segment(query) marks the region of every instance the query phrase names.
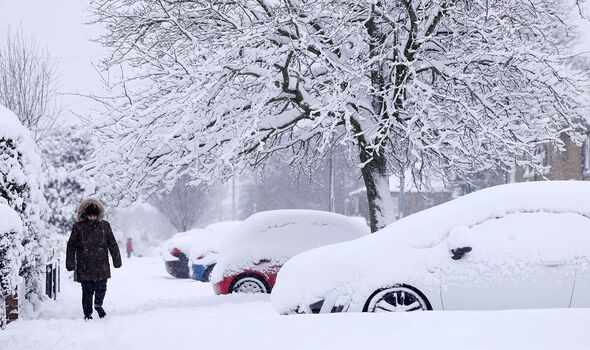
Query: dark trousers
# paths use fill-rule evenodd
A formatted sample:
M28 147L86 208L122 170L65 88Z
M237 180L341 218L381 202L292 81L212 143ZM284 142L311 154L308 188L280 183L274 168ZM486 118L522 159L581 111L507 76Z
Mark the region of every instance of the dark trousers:
M94 307L102 307L106 292L107 288L107 280L106 280L84 281L81 282L82 286L82 301L83 311L85 316L90 316L93 311L93 296L94 298Z

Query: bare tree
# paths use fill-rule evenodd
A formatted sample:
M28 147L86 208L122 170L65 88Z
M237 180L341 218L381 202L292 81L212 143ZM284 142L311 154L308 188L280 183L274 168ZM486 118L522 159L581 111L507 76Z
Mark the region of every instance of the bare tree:
M36 140L41 139L45 133L52 127L60 111L55 99L56 95L56 65L51 59L47 51L39 47L35 40L26 38L20 29L13 34L9 29L4 45L0 46L0 103L14 112L25 126L33 132Z
M157 207L170 221L179 232L184 232L196 226L212 208L216 192L214 188L195 187L188 184L187 178L181 178L174 186L170 192L156 195L152 197L151 203Z

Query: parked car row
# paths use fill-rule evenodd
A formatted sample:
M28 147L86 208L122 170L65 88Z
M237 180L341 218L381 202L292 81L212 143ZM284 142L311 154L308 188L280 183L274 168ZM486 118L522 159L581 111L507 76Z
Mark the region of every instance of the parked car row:
M364 220L331 213L306 210L281 210L258 213L241 222L221 224L214 228L216 240L194 240L189 259L181 256L190 248L181 248L186 237L208 237L207 233L195 232L177 237L167 254L176 258L173 264L166 262L168 271L186 271L190 260L193 278L202 281L210 280L216 294L241 293L272 293L273 307L282 314L353 312L399 312L429 310L484 310L517 308L590 307L590 182L556 181L502 185L478 191L402 219L371 235Z
M347 217L339 214L309 210L276 210L257 213L242 222L223 222L210 225L203 229L197 229L178 234L164 244L163 254L167 271L173 276L179 278L191 278L204 282L211 281L216 294L224 294L244 292L251 293L270 293L275 283L276 276L282 265L291 257L304 251L321 246L354 239L368 234L369 230L364 219Z

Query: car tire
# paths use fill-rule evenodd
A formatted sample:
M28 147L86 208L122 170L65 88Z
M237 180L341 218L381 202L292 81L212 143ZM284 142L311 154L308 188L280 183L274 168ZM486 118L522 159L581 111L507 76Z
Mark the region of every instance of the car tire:
M230 293L263 293L270 294L270 288L268 284L265 279L261 276L257 274L253 273L244 273L234 278L231 283L229 289Z
M363 308L363 312L407 312L432 310L432 306L424 294L417 289L411 286L403 284L399 284L388 287L382 288L374 292L368 299Z

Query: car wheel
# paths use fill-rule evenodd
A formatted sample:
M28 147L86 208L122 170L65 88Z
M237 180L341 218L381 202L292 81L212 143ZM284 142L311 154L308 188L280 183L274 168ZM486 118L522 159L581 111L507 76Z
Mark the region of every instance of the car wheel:
M425 296L420 291L413 287L405 285L396 285L394 286L380 289L374 292L367 301L363 309L364 312L402 312L421 311L432 310L431 305Z
M270 288L264 279L264 278L256 274L250 273L248 274L243 274L235 278L232 282L230 286L230 293L270 293Z

